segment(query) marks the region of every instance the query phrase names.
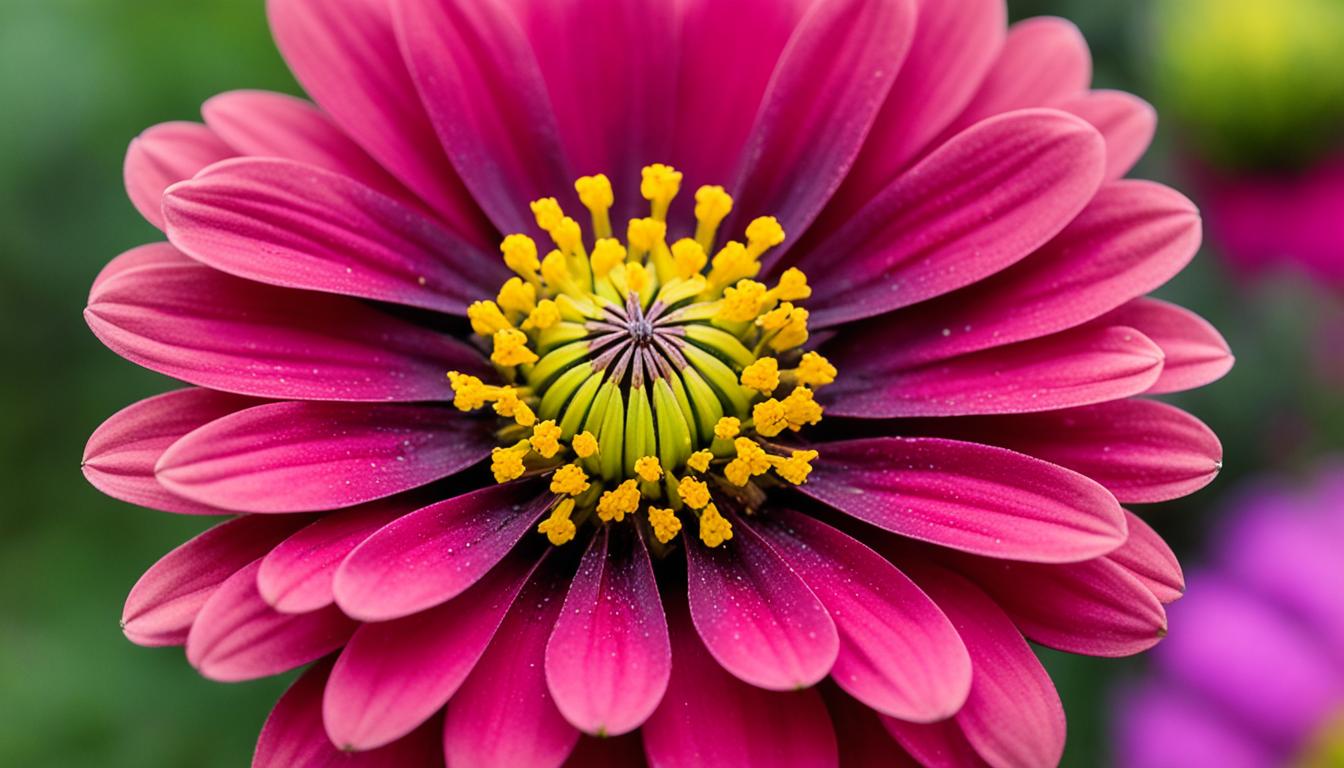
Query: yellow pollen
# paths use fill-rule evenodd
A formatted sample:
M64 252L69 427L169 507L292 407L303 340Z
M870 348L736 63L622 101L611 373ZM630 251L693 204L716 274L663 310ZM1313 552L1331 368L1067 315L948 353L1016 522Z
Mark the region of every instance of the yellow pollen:
M776 218L772 216L763 216L755 219L748 225L746 232L748 243L747 250L752 259L756 259L765 251L783 242L785 238L784 231Z
M449 371L447 375L454 392L454 405L460 410L465 412L482 408L486 401L486 393L485 386L479 378L454 371Z
M695 239L706 253L712 250L718 227L731 211L733 203L732 199L721 186L701 186L696 192L694 214L697 221L697 226Z
M535 307L536 291L534 286L524 282L519 277L514 277L505 282L498 293L497 300L499 307L508 312L514 312L526 315Z
M804 354L800 360L796 373L798 383L816 388L833 383L837 374L836 368L822 355L813 350Z
M665 544L671 541L681 530L681 523L671 508L661 508L650 506L649 511L649 522L654 532L655 538L661 543Z
M700 518L700 526L699 537L706 546L713 548L719 546L726 541L731 540L733 536L732 524L721 515L715 505L710 504L703 512Z
M709 275L710 282L717 286L729 285L743 278L753 278L760 271L761 265L742 244L736 241L730 241L714 256Z
M710 503L710 493L706 483L697 479L689 477L683 477L679 482L677 491L683 502L694 509L701 509Z
M597 241L593 249L590 260L594 276L600 279L606 276L616 267L626 262L627 254L626 248L617 240L610 238L604 238Z
M797 301L806 299L811 296L812 290L808 284L806 276L801 270L791 267L782 274L776 286L771 292L773 298L785 301Z
M627 234L627 240L630 246L632 259L638 259L665 241L666 233L666 223L653 218L630 219Z
M807 323L809 316L808 310L801 308L793 308L785 324L769 342L769 347L776 352L780 352L795 348L805 343L809 337Z
M611 237L609 210L615 201L611 184L606 175L598 174L593 176L585 176L578 179L574 185L582 204L591 212L595 235L599 238Z
M784 302L778 307L760 316L756 321L756 325L766 331L775 331L780 329L787 325L794 310L794 305L788 302Z
M572 276L563 254L557 250L553 250L543 259L541 267L543 278L546 282L552 285L567 286L572 283Z
M525 440L518 445L506 448L496 448L492 450L491 470L497 483L503 483L519 478L525 471L523 460L529 451Z
M756 404L753 408L753 421L757 432L761 435L767 437L774 437L789 426L784 405L774 397Z
M714 428L715 437L722 440L729 440L734 438L740 433L741 425L740 419L729 416L724 416L716 424Z
M576 454L581 458L587 458L597 453L599 449L599 445L595 436L590 431L585 431L576 435L571 442L571 446Z
M700 274L709 260L705 250L697 241L687 238L681 238L670 247L677 276L683 279L689 279Z
M625 264L625 278L628 289L637 294L645 294L650 284L650 279L648 270L641 264L637 262Z
M553 231L559 224L564 215L563 211L555 198L548 197L540 199L531 203L530 207L539 228L549 233Z
M565 495L576 496L588 490L590 486L586 472L576 464L566 464L557 469L552 476L549 488L552 493Z
M507 367L537 362L538 356L527 347L527 336L521 331L511 328L496 332L493 337L494 349L490 360L501 366Z
M739 436L734 442L734 446L737 452L738 460L744 461L753 476L763 474L769 469L768 456L759 444L749 438Z
M762 357L743 369L740 379L743 386L753 389L764 395L768 395L778 387L780 380L778 362L775 358L767 357Z
M780 477L791 484L798 485L805 483L812 469L811 462L817 458L819 454L814 450L793 450L789 458L770 456L769 460L775 471Z
M468 308L467 313L474 333L481 336L491 336L498 331L511 328L511 324L494 301L485 300L473 302Z
M809 389L801 386L796 388L781 403L785 417L791 430L798 431L804 426L817 424L822 420L823 410L821 405L815 402L814 393Z
M557 247L565 254L573 254L582 251L582 232L580 226L576 220L566 216L562 218L556 226L550 233Z
M561 318L559 309L556 303L550 299L542 299L530 313L527 320L523 325L524 330L536 329L541 330L554 326Z
M648 482L656 482L662 477L663 471L658 458L651 456L640 457L635 463L634 468L637 475L642 479Z
M766 288L763 284L749 279L741 279L735 286L725 288L722 303L715 318L728 322L750 322L756 319L760 312L767 293Z
M597 515L603 522L622 521L626 514L631 514L638 508L641 497L635 480L626 480L613 490L604 492L599 500L597 507Z
M534 450L544 458L553 458L560 450L559 438L561 434L561 428L552 420L546 420L536 424L529 442Z
M501 248L506 266L526 279L533 280L540 267L536 242L525 234L513 234L504 238Z
M498 415L508 418L513 418L519 426L530 427L535 423L535 414L527 404L517 397L516 390L512 387L501 387L494 405L494 410Z
M538 525L537 531L546 535L552 545L559 546L572 540L576 533L576 528L570 517L575 505L573 498L565 498L553 509L549 517Z
M713 458L713 453L706 449L695 451L687 460L687 466L697 472L703 473L707 471Z
M651 203L652 217L661 220L665 219L668 207L679 191L683 175L671 167L663 164L653 164L642 168L641 195Z

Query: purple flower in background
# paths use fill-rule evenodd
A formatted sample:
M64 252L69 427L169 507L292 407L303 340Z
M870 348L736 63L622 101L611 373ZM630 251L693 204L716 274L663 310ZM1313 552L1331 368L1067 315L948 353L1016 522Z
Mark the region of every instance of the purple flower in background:
M1170 636L1154 654L1156 671L1118 699L1116 739L1120 768L1272 768L1289 765L1321 767L1344 765L1344 463L1334 462L1303 489L1268 483L1248 488L1212 545L1209 565L1189 577L1187 596L1170 609Z

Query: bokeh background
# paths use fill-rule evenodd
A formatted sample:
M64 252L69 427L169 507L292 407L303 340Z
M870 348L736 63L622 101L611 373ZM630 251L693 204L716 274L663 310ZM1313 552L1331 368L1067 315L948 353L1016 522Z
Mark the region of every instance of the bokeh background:
M0 0L0 538L0 766L238 766L247 764L256 733L287 678L224 686L199 679L176 649L145 650L124 641L117 624L124 596L140 573L159 556L207 525L207 521L140 510L102 496L84 482L77 466L86 437L105 417L134 400L172 388L171 382L120 360L94 340L80 317L89 283L107 259L158 234L136 214L122 191L121 164L127 141L153 122L198 118L199 103L215 93L239 87L299 92L270 42L261 0ZM1096 85L1128 89L1156 103L1162 115L1157 142L1133 176L1166 180L1204 204L1225 184L1248 177L1292 180L1344 150L1344 0L1254 1L1259 19L1238 19L1221 0L1009 0L1013 18L1049 13L1075 20L1093 46ZM1225 444L1225 472L1209 489L1145 515L1187 561L1198 561L1203 533L1242 477L1263 471L1303 474L1317 456L1344 446L1344 285L1285 258L1260 268L1233 267L1228 248L1209 239L1194 265L1160 293L1207 317L1226 335L1239 363L1225 380L1177 400L1212 426ZM1143 661L1085 659L1042 651L1070 715L1066 766L1107 764L1106 686L1139 673Z

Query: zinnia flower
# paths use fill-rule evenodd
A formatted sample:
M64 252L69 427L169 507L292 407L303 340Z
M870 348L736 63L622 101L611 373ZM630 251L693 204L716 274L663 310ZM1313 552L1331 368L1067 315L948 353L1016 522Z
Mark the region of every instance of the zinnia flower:
M1196 208L1165 186L1121 179L1152 136L1153 111L1129 94L1089 90L1090 56L1076 28L1053 18L1006 26L1002 0L644 1L272 0L269 16L282 53L317 105L272 93L228 92L205 104L205 123L157 125L132 143L125 167L131 200L168 238L117 257L95 281L86 317L98 338L127 359L195 386L142 401L114 416L92 436L83 465L91 482L119 499L176 513L237 515L169 553L133 587L123 619L126 636L143 645L180 645L203 676L241 681L313 663L276 706L259 738L256 766L333 764L347 751L377 765L544 766L648 761L657 766L888 764L905 752L922 762L1036 766L1058 761L1065 733L1060 699L1023 636L1065 650L1117 656L1157 643L1181 575L1163 542L1119 503L1169 500L1205 485L1217 471L1221 448L1204 425L1175 408L1135 396L1197 387L1222 375L1231 360L1219 335L1184 309L1142 297L1185 266L1201 240Z
M1272 768L1289 765L1322 768L1344 764L1344 605L1339 596L1344 580L1344 465L1335 458L1311 483L1297 488L1281 480L1263 480L1242 493L1212 545L1211 563L1190 577L1190 593L1173 614L1173 637L1156 653L1154 674L1118 699L1116 737L1120 768Z

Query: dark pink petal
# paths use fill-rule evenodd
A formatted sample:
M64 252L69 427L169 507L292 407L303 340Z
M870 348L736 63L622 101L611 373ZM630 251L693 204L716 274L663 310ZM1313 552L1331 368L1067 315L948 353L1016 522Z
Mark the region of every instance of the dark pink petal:
M1170 188L1144 181L1120 181L1103 186L1078 216L1044 247L997 274L957 291L871 321L869 334L881 334L886 364L907 366L1043 336L1077 326L1161 286L1187 265L1201 244L1199 213L1190 201Z
M385 314L352 299L282 289L238 279L183 257L183 261L157 263L120 271L95 289L84 317L97 337L113 351L142 366L188 382L220 390L267 397L350 401L445 400L452 394L443 373L449 369L484 372L481 355L460 342Z
M551 103L536 59L514 13L505 2L463 3L446 0L381 0L393 15L404 58L441 145L466 185L498 229L507 232L533 230L527 202L571 190L574 178L565 164ZM569 61L568 67L581 68L579 62ZM591 174L605 169L584 169Z
M1033 107L1054 106L1084 91L1091 81L1092 63L1086 40L1073 23L1057 17L1035 17L1016 23L1010 28L1003 47L976 94L953 124L951 130L956 131L989 117L1008 111Z
M1134 328L1097 324L1070 329L1047 337L985 350L912 368L888 365L879 335L872 334L835 352L831 360L846 374L825 391L829 413L860 418L919 417L1027 413L1075 407L1132 396L1148 390L1163 371L1163 350Z
M648 552L641 536L628 526L607 527L597 533L581 562L547 646L545 662L546 679L556 706L568 721L581 730L597 736L619 735L637 729L657 706L666 689L671 672L671 656L664 613Z
M518 597L496 633L507 640L491 644L448 704L442 739L446 762L456 768L492 768L496 766L516 766L520 768L555 768L565 762L581 734L561 716L550 696L544 673L546 645L563 604L568 575L548 562Z
M408 766L427 768L443 765L443 758L438 748L435 729L429 725L400 740L380 749L354 753L340 751L330 742L323 727L321 703L323 691L332 667L330 659L311 666L281 697L268 717L259 737L252 763L253 768L401 768Z
M186 642L189 630L201 607L222 583L241 569L262 556L280 541L313 519L307 515L245 516L216 525L168 553L146 571L128 594L121 621L122 630L133 643L146 646L180 645Z
M1110 493L1086 477L1038 459L991 446L932 438L880 438L821 444L813 475L798 490L839 510L884 529L919 540L990 557L1041 563L1080 561L1103 555L1123 544L1126 534L1124 512Z
M1086 120L1100 131L1106 141L1107 151L1106 178L1112 180L1121 178L1138 162L1152 141L1157 126L1157 113L1150 104L1134 95L1122 91L1094 90L1060 102L1058 107Z
M242 158L216 165L191 180L175 185L163 197L169 240L183 252L204 263L237 276L282 287L308 289L396 303L463 315L469 302L492 294L509 274L497 257L469 244L429 218L350 177L289 160L273 158Z
M836 737L818 691L769 692L745 683L728 673L706 652L681 605L669 612L675 672L661 704L642 728L646 753L653 768L835 768L838 764ZM694 543L688 552L706 548Z
M713 549L688 540L687 553L689 607L694 624L710 653L729 673L752 685L772 690L793 690L811 686L829 674L839 651L839 634L826 608L781 555L738 517L726 512L733 525L734 539Z
M164 451L185 434L216 419L258 403L253 399L197 388L188 388L167 393L138 402L114 414L95 430L85 447L81 468L86 479L102 492L128 503L181 514L230 514L228 510L200 503L173 493L158 482L154 475L154 467Z
M607 737L582 736L567 760L564 764L564 768L647 768L648 763L639 733L631 733L623 736Z
M1022 633L1038 643L1067 652L1093 656L1120 657L1139 653L1157 644L1167 631L1167 619L1162 605L1143 582L1107 556L1082 562L1054 565L970 559L958 561L960 568L977 582L1013 620Z
M821 689L836 734L839 753L839 765L845 768L865 768L869 766L883 766L887 768L919 768L918 764L900 748L886 730L876 712L835 687L826 686Z
M745 146L734 191L734 211L724 230L735 235L754 217L768 213L777 217L786 233L802 234L838 187L858 153L909 49L915 26L915 0L830 0L812 4L782 53ZM789 240L773 250L767 260L779 258L796 240Z
M204 125L187 122L169 122L150 127L131 142L125 158L123 171L126 190L131 201L139 212L155 227L163 229L162 199L164 190L173 184L191 177L206 166L238 154Z
M842 228L806 253L796 264L814 278L813 317L819 327L835 325L905 307L974 283L1020 260L1055 235L1082 210L1100 185L1105 159L1105 144L1094 128L1074 116L1051 110L1024 110L985 120L956 136L890 184Z
M282 158L325 169L354 179L366 186L411 205L419 205L419 199L392 177L337 126L322 110L306 100L275 92L252 90L237 90L216 95L203 104L202 113L206 123L222 140L243 156Z
M947 571L922 568L916 575L917 582L938 603L959 630L973 661L974 677L967 703L952 721L931 725L909 724L887 718L883 722L902 745L923 762L934 765L977 765L977 760L940 757L938 748L957 748L958 741L973 748L979 759L996 768L1033 768L1058 765L1065 740L1065 714L1049 676L1006 614L986 595L964 579ZM950 727L961 733L946 733Z
M105 265L95 278L90 288L90 297L97 295L103 284L115 277L142 267L159 265L188 264L192 261L167 242L155 242L133 248L120 254Z
M334 603L333 582L337 567L351 551L381 527L412 510L410 502L397 498L324 515L315 522L296 532L269 552L264 558L258 574L258 590L268 604L282 613L302 613L320 609Z
M440 145L402 57L387 0L268 0L267 8L273 35L285 60L306 91L354 141L433 208L455 230L474 242L484 243L492 239L491 229Z
M928 722L950 718L963 705L971 684L971 662L955 629L939 609L913 582L879 554L826 524L791 510L776 508L752 525L788 562L825 605L836 625L840 640L839 652L830 676L851 695L880 712L906 720Z
M257 590L256 581L261 562L259 558L225 580L203 605L192 626L186 642L187 659L205 678L225 682L248 680L281 673L315 660L341 647L358 626L333 606L305 614L281 614L267 605Z
M453 408L402 404L360 404L316 402L285 402L256 406L213 421L181 438L162 454L155 469L157 478L171 491L197 501L239 511L265 513L326 510L352 506L412 489L468 468L488 456L493 442L490 423L464 415Z
M1216 329L1201 317L1179 306L1155 299L1139 298L1098 319L1097 324L1118 324L1136 328L1160 347L1165 357L1161 375L1147 391L1151 394L1161 394L1197 388L1218 380L1232 368L1234 358L1226 342Z
M992 444L1025 453L1086 475L1111 491L1121 503L1152 503L1183 497L1209 484L1222 467L1223 449L1215 434L1198 419L1168 404L1142 399L1125 399L1083 407L1038 413L939 421L932 427L938 435Z
M383 621L413 614L439 604L462 593L502 559L533 526L552 500L536 482L520 482L489 487L423 508L392 522L355 549L337 570L334 587L337 602L347 614L368 621Z
M1136 578L1164 605L1173 602L1181 597L1185 589L1185 581L1179 561L1164 540L1141 518L1127 510L1126 514L1129 536L1125 544L1105 557L1123 568Z
M880 719L890 736L914 757L918 765L928 768L1000 768L987 763L977 752L955 720L951 719L931 724L916 724L884 716Z
M447 702L472 670L536 566L538 559L520 554L510 558L458 598L436 608L394 621L362 624L339 656L324 694L323 717L329 738L341 748L361 750L379 747L403 737L427 720Z

